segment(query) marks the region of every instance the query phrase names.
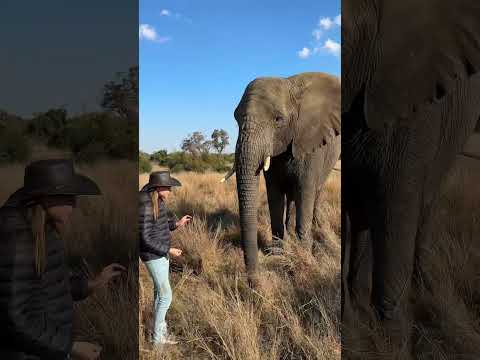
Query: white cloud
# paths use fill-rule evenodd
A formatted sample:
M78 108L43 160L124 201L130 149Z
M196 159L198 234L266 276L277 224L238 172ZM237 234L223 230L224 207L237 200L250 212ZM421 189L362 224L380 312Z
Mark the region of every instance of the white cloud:
M322 47L330 53L336 56L340 56L341 48L341 47L340 43L333 41L335 40L327 39Z
M147 24L140 24L139 27L139 39L142 40L146 40L160 43L164 43L170 41L171 39L170 37L162 36L158 36L156 29L151 25Z
M298 51L297 54L301 59L305 59L311 56L319 53L324 50L333 55L339 56L341 52L341 44L335 41L330 38L323 42L321 40L324 34L335 29L341 25L341 14L334 17L323 17L319 19L317 27L312 31L313 41L310 42L309 47L303 47L302 50Z
M336 25L341 26L341 16L340 14L336 16L334 20L334 21Z
M176 12L172 12L171 10L166 9L162 9L160 13L160 16L164 16L174 18L179 21L183 21L188 23L192 23L192 20L189 18L180 13Z
M305 47L301 50L297 52L298 56L302 59L305 59L309 57L311 54L311 50L309 48Z
M322 33L323 32L319 29L315 29L312 33L312 34L317 42L318 41L319 41L321 37Z
M154 27L148 24L140 24L139 27L139 37L140 39L144 39L154 41L157 39L157 33Z
M321 18L319 21L318 26L319 26L325 30L328 30L332 28L335 24L335 22L329 17L325 18Z
M336 18L325 17L320 19L318 25L320 27L324 29L325 30L329 30L333 28L335 26L340 26L341 24L341 16L340 14L335 17Z

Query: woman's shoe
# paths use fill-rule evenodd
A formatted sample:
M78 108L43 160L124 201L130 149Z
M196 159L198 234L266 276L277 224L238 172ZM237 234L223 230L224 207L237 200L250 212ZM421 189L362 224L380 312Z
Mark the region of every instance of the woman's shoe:
M165 345L174 345L178 344L178 342L175 338L174 336L170 335L166 335L159 340L158 344Z

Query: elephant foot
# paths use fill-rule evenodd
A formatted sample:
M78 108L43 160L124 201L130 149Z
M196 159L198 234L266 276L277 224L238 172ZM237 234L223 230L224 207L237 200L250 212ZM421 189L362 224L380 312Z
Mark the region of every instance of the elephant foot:
M409 359L411 354L412 346L410 335L409 327L407 325L408 322L397 320L383 320L381 323L383 330L385 340L388 345L389 351L394 354L398 354L397 359Z
M302 246L302 248L306 250L308 252L313 253L313 240L311 236L303 238L300 238L300 242Z
M258 289L258 288L260 284L259 275L257 271L247 272L247 280L248 286L252 289Z

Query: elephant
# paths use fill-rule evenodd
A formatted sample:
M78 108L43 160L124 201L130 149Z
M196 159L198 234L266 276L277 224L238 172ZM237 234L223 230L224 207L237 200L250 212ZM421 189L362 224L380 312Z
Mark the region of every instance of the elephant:
M287 78L271 77L263 77L257 78L248 84L234 113L239 129L236 147L234 166L225 179L236 173L241 232L241 240L246 268L250 280L256 273L258 248L257 237L257 216L259 176L263 168L266 185L272 231L275 247L281 252L285 231L284 215L286 211L286 224L291 223L294 206L296 219L295 234L308 250L312 247L311 234L312 220L315 209L319 207L317 195L339 157L341 145L340 97L341 93L340 82L337 77L319 72L298 74Z
M384 325L388 336L404 344L408 329L400 324L409 316L408 297L412 289L414 269L423 275L428 289L428 274L422 273L422 261L425 241L432 223L430 213L439 197L440 186L469 138L479 126L480 104L480 2L461 0L454 2L439 0L416 1L376 0L343 0L342 5L342 200L342 293L342 320L346 322L346 305L352 305L358 309L373 309L378 321Z

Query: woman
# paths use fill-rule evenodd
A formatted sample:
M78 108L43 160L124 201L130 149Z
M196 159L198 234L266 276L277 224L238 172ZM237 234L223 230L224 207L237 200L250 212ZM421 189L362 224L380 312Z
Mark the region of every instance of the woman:
M171 231L186 224L191 220L191 216L186 215L178 222L168 218L167 210L165 204L170 195L172 186L181 186L180 182L171 176L167 170L150 173L149 183L144 186L140 192L139 215L140 257L146 266L152 278L154 286L154 322L152 338L154 345L173 344L177 343L172 336L168 335L165 317L172 300L172 293L169 281L169 256L180 256L182 252L178 249L170 247L171 243Z
M106 283L124 268L116 264L106 267L96 279L89 281L83 277L71 276L65 261L65 248L61 236L69 222L78 195L99 195L100 191L95 183L87 177L75 173L72 160L57 159L36 161L26 167L23 187L15 192L0 209L0 322L3 332L0 342L0 359L68 359L72 357L80 359L98 359L102 348L89 342L72 342L72 324L73 300L80 300L85 298L93 291Z

